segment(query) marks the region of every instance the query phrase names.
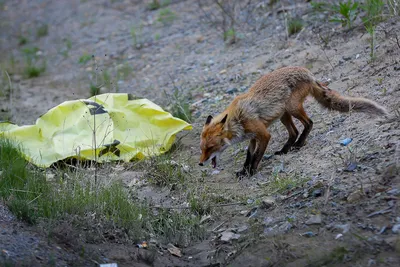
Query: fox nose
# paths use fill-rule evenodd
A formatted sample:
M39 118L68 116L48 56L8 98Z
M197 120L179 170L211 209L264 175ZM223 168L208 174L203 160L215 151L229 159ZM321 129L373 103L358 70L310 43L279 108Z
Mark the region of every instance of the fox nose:
M199 166L203 166L203 163L201 162L200 161Z

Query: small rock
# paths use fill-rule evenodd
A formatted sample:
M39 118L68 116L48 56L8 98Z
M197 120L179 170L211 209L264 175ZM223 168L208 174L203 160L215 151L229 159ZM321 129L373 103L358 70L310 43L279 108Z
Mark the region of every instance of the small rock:
M181 250L170 243L169 243L167 247L168 250L171 254L172 255L179 257L182 257L182 253Z
M345 81L347 81L351 79L349 77L346 77L342 78L343 83Z
M216 175L220 173L220 170L213 170L211 174L212 175Z
M271 197L267 197L263 198L261 202L262 204L262 208L268 209L274 207L275 205L275 200Z
M236 234L230 231L226 231L224 232L223 232L220 238L221 241L226 242L230 242L232 240L237 240L239 239L241 235L240 234Z
M394 70L396 71L400 71L400 65L396 66L394 66Z
M351 224L339 224L335 225L336 230L337 229L341 229L343 234L347 233L348 232L349 232L351 226L349 225Z
M302 236L307 237L309 237L307 238L315 236L317 234L315 234L311 231L307 232L304 233L300 235Z
M274 221L272 217L266 217L265 219L264 217L263 224L266 226L268 226Z
M343 237L343 234L337 234L335 238L335 239L339 239L339 238Z
M254 199L247 199L247 204L253 204L254 203Z
M290 222L285 222L280 226L279 227L279 231L284 232L285 232L285 233L289 231L293 226Z
M227 90L226 89L226 93L231 94L237 93L238 91L238 89L234 87L235 88L231 88Z
M351 59L351 57L349 56L343 56L342 59L346 61L352 60Z
M322 218L320 214L316 214L318 215L313 215L304 223L307 225L318 225L322 223Z
M372 259L369 259L367 267L368 266L369 267L375 265L376 265L376 261Z
M226 69L222 69L224 70L221 70L219 74L224 74L228 71Z
M238 233L242 233L247 231L249 227L246 225L244 225L242 226L238 228L237 228L236 232Z
M346 172L352 172L357 169L357 164L353 162L350 162L346 168L343 170Z
M253 209L249 211L246 215L246 217L252 218L252 217L256 216L258 208L256 207L253 208Z
M349 194L347 198L347 202L352 203L353 203L361 199L362 197L362 193L358 190L356 191L355 191Z
M321 189L317 189L313 191L312 194L313 197L318 197L322 196L322 190Z
M396 234L400 233L400 224L395 224L392 228L392 232Z

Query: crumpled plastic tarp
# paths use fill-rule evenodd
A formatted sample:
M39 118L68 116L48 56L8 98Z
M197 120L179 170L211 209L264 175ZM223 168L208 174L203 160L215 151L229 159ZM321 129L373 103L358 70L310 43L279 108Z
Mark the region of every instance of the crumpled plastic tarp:
M55 162L69 158L77 158L83 160L95 160L99 162L103 162L116 160L129 161L133 159L142 159L146 157L164 153L170 149L178 132L192 129L191 125L165 111L161 107L146 99L137 98L130 94L118 93L108 93L86 99L67 101L51 109L37 119L35 125L19 126L6 122L0 123L0 136L16 141L22 148L23 157L37 166L48 167Z

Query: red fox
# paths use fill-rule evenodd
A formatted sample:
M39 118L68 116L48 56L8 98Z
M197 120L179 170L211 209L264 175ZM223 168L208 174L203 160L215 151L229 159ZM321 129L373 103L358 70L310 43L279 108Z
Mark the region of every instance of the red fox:
M242 170L236 173L238 177L254 175L265 152L271 136L268 130L269 125L279 118L289 133L289 138L282 148L274 154L286 154L292 147L297 149L303 146L313 126L313 122L307 115L303 107L304 100L310 94L324 107L342 112L357 111L380 115L388 115L386 109L373 101L364 98L348 97L343 96L319 82L308 69L300 67L283 67L261 77L247 92L236 97L228 107L220 114L214 118L210 114L207 118L201 134L200 148L202 152L199 164L201 166L210 160L214 169L217 165L217 161L220 155L228 146L250 139L245 162ZM300 121L304 125L304 130L300 135L293 122L292 116Z

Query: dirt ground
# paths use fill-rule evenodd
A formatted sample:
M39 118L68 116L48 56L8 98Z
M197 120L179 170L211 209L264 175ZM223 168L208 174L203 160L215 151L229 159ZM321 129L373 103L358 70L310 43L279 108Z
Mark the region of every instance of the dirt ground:
M182 134L179 158L184 158L191 169L190 183L194 190L222 198L233 205L218 206L205 224L209 233L206 239L182 248L182 258L158 251L152 263L143 260L149 252L121 243L101 243L85 244L93 253L82 257L73 240L65 243L65 238L49 237L37 226L33 227L17 221L0 202L0 257L16 262L16 266L96 266L103 262L115 262L122 266L400 266L400 217L398 203L400 192L400 17L391 17L379 24L376 34L376 58L371 62L369 37L358 18L352 30L329 21L328 12L314 12L307 1L281 1L271 6L268 1L253 1L251 10L242 1L237 23L238 38L235 43L224 42L221 30L210 23L218 9L211 1L194 1L171 0L167 6L176 16L172 22L159 21L159 10L148 10L148 1L128 0L96 0L22 1L0 1L0 62L3 69L12 68L10 77L13 89L12 95L0 95L0 117L21 125L34 123L39 116L63 101L90 97L90 85L109 75L112 81L101 88L102 92L126 92L147 98L165 108L170 104L164 93L171 94L176 87L190 103L193 114L193 130ZM386 107L391 115L384 119L360 113L341 113L321 108L314 99L308 98L304 107L315 124L306 146L282 156L270 156L285 143L287 136L285 128L277 122L271 128L272 138L258 173L250 178L237 180L234 174L243 164L247 142L225 150L217 169L198 166L200 132L207 116L220 113L235 96L245 91L262 75L275 69L290 65L305 66L323 81L329 81L329 87L345 95L367 97ZM185 200L180 193L167 188L158 188L147 185L136 189L139 196L151 197L156 205L183 205ZM35 60L46 63L46 71L38 77L28 79L18 72L24 62L23 47L38 47ZM284 10L292 17L302 18L305 23L304 30L287 37ZM128 171L122 169L117 172L105 171L105 176L133 179ZM223 242L220 235L224 232L234 233L238 239ZM48 33L38 38L37 29L42 25L48 25ZM348 146L341 146L340 141L346 138L354 139ZM90 56L87 63L79 63L85 53ZM285 180L302 181L284 187ZM117 77L117 70L125 70L124 77ZM27 44L21 44L21 35L27 38ZM247 205L235 204L244 200ZM303 128L296 120L297 129Z

